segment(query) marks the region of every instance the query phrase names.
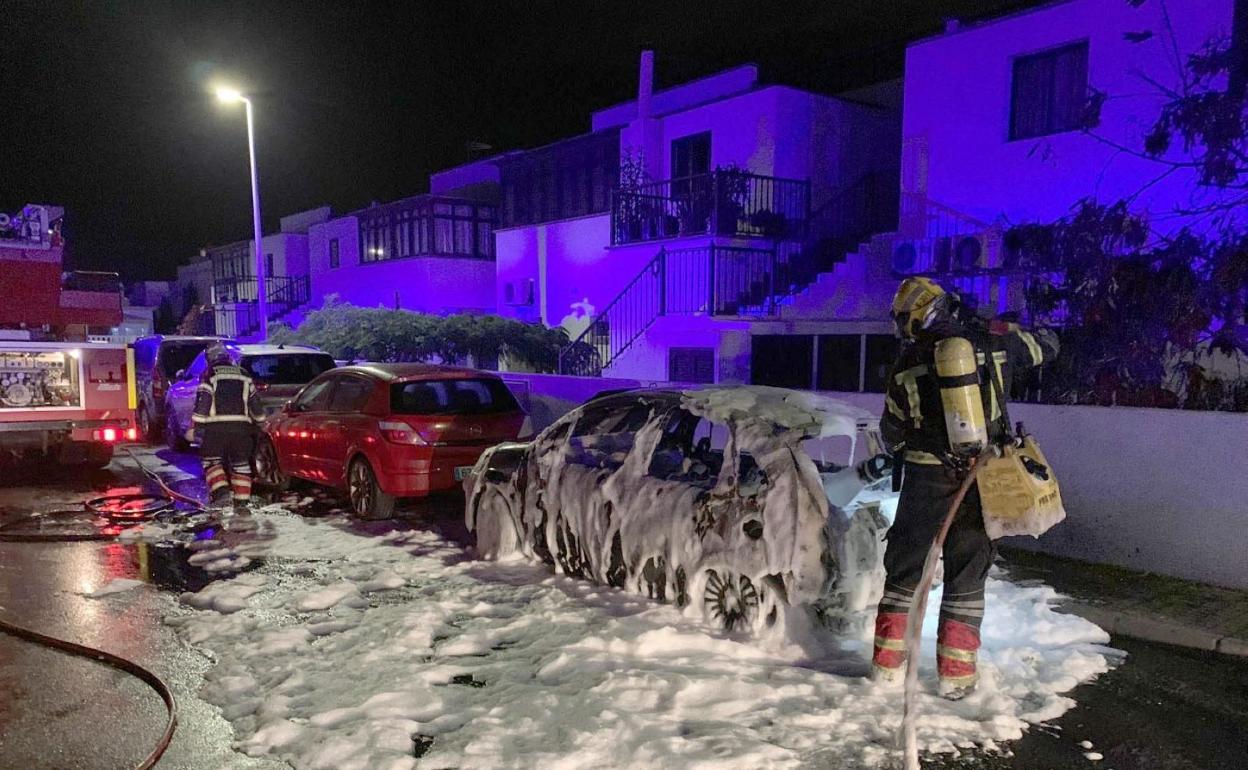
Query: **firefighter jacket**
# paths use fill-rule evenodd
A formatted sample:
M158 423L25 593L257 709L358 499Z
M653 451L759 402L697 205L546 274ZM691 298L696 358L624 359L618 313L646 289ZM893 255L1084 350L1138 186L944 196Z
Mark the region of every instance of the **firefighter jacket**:
M952 320L923 331L913 340L904 341L887 381L885 410L881 420L881 434L893 454L904 448L906 461L937 465L950 453L940 392L935 371L934 355L936 342L946 338L961 337L968 339L976 350L985 415L990 442L1000 440L1008 429L1003 423L995 377L1002 399L1008 394L1012 373L1051 361L1056 357L1059 346L1056 335L1049 330L1027 331L1012 325L999 334L990 332L985 323L962 324Z
M195 405L192 418L197 427L226 423L259 423L264 421L264 413L258 402L257 393L253 379L240 367L233 365L216 365L206 370L198 385Z

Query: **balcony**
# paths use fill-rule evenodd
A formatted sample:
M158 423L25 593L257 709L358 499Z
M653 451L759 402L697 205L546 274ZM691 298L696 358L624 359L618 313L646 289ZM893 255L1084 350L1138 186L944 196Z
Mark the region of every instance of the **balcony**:
M213 288L213 329L205 329L206 321L197 321L199 331L233 337L244 337L258 332L260 327L257 300L258 283L256 278L247 276L216 279ZM310 281L308 276L268 276L266 282L269 321L277 321L293 310L308 302L310 294Z
M373 207L356 212L359 221L361 265L415 257L455 257L490 260L494 258L493 232L497 215L497 206L470 200L430 195L421 195Z
M616 189L611 197L612 243L616 245L695 235L763 237L778 241L802 241L805 237L810 211L810 187L808 181L758 175L731 169L720 169L709 173L642 184L633 189Z

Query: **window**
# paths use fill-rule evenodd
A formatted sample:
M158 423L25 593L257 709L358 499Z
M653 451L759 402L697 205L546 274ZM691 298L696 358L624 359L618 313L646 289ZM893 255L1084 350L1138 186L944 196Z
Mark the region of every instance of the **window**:
M302 389L295 400L295 406L300 411L323 411L327 408L334 385L338 378L332 377L327 378L314 382Z
M846 392L858 392L860 388L860 369L862 336L858 334L847 334L843 335L823 335L819 337L817 389Z
M358 214L360 221L360 263L367 263L425 255L492 258L494 254L493 233L496 211L495 206L430 196L417 197L364 210Z
M274 256L271 252L265 255L266 276L271 277L275 276L274 261Z
M394 414L449 415L477 415L516 411L520 408L507 386L500 380L489 378L471 379L423 380L396 383L391 386L391 409Z
M619 135L616 129L574 138L528 152L500 164L500 182L502 197L500 219L503 227L531 224L606 212L609 208L611 189L617 184L619 173Z
M374 383L361 377L349 376L343 376L337 379L337 385L329 402L329 411L353 413L360 412L365 406L374 389Z
M633 445L637 431L645 425L651 414L651 406L645 402L617 401L608 402L588 408L577 421L568 443L569 452L568 461L574 464L594 468L617 468L622 465Z
M751 384L803 389L811 388L814 337L809 335L753 335L752 340L751 365Z
M158 356L161 372L167 377L173 377L180 371L188 367L199 353L205 350L209 346L209 341L201 341L182 343L164 342L160 347Z
M318 353L284 353L247 356L243 358L240 365L258 382L271 385L290 384L303 384L335 366L333 359L328 354Z
M669 361L668 380L674 382L697 383L713 383L715 379L715 362L714 349L707 347L674 347L669 349Z
M1025 139L1078 129L1081 125L1082 115L1088 96L1087 70L1088 66L1088 43L1082 42L1034 54L1016 58L1013 64L1013 72L1009 136L1011 140Z
M698 417L682 409L677 409L670 414L647 471L647 475L663 480L684 482L708 489L715 487L722 467L729 434L727 426Z
M675 180L708 173L710 169L711 147L711 132L705 132L675 139L671 144L671 178Z
M330 239L328 244L329 250L329 269L337 269L340 265L340 252L339 239L337 238Z

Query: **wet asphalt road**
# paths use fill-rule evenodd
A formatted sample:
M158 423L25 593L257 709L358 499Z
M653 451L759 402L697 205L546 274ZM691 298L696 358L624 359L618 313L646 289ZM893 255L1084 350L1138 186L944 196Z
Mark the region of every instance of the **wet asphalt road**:
M138 546L96 542L45 544L0 542L0 617L41 632L102 648L141 663L166 680L179 700L179 727L159 767L192 770L287 767L284 763L246 757L232 750L232 731L216 709L193 698L211 661L185 646L160 618L176 606L176 594L186 576L178 565ZM1057 722L1036 727L1002 754L928 758L924 767L993 770L1235 770L1248 767L1248 661L1115 638L1112 645L1128 652L1128 661L1096 682L1076 689L1071 695L1079 704ZM140 681L115 669L0 634L0 768L94 770L134 767L158 740L166 710L156 694ZM0 483L0 525L34 511L77 507L85 497L112 487L143 484L142 475L126 460L98 473L50 473L40 468ZM79 595L114 578L154 578L165 585L146 585L100 601ZM192 473L196 465L189 456L162 455ZM1090 762L1080 742L1088 740L1105 758ZM445 523L458 517L439 516L435 524L445 535L456 536Z

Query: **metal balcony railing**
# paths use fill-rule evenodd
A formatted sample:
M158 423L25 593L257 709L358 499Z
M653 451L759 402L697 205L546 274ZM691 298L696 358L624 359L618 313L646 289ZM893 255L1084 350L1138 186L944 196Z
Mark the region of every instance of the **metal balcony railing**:
M672 250L662 249L594 319L584 332L560 352L560 373L595 377L630 347L661 315L705 315L743 317L769 317L777 314L776 289L783 267L777 260L777 250L716 245Z
M240 277L216 280L213 288L214 298L213 313L215 334L232 337L246 336L258 332L260 327L257 299L258 281L253 277ZM269 276L266 280L269 320L274 321L310 300L310 280L308 276Z
M757 236L780 240L801 240L805 238L807 221L810 214L809 181L765 176L729 169L720 169L709 173L642 184L633 189L618 189L612 192L612 244L623 244L693 235Z

